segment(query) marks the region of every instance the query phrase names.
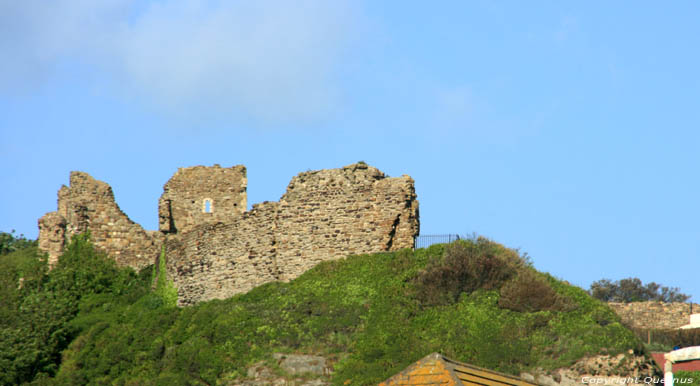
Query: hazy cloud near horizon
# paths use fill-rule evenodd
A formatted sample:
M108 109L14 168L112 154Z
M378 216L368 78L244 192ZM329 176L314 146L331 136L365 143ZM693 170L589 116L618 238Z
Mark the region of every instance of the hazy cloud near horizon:
M105 84L117 84L126 98L137 97L168 113L181 112L185 106L200 110L205 114L239 114L266 121L313 120L335 110L338 99L333 72L358 32L353 20L356 14L350 3L314 1L292 2L227 2L196 0L151 1L143 3L132 0L109 0L96 2L85 0L62 0L49 3L29 0L20 2L0 0L0 48L6 58L0 64L0 92L11 95L31 93L54 75L60 66L85 65L98 71L107 70Z

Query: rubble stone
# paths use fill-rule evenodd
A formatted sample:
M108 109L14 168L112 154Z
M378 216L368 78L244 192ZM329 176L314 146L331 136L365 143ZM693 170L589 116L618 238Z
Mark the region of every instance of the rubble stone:
M74 171L70 175L70 186L62 186L58 193L58 211L48 213L39 220L39 248L48 253L50 266L54 266L64 247L74 235L90 231L92 243L113 258L121 266L128 266L139 269L151 264L158 255L162 238L160 234L145 231L142 227L131 220L124 214L116 203L111 187L106 183L96 180L86 173Z
M690 315L694 313L700 312L700 305L696 304L676 302L674 303L667 303L656 301L650 301L646 302L618 303L612 302L608 304L620 317L624 323L634 328L647 329L675 329L688 324L690 319Z
M47 214L39 220L39 247L49 255L49 261L54 265L72 235L89 231L94 244L116 260L119 265L140 269L155 262L163 245L166 251L168 275L178 289L180 305L190 305L204 300L226 298L271 281L294 279L320 262L357 254L391 251L412 247L419 230L418 204L413 181L409 176L390 178L377 169L361 162L336 169L304 172L294 177L279 202L263 202L246 211L246 167L236 166L230 168L197 166L179 169L166 184L158 205L159 231L146 231L131 220L119 209L110 186L82 172L71 172L69 187L63 186L58 192L58 210Z

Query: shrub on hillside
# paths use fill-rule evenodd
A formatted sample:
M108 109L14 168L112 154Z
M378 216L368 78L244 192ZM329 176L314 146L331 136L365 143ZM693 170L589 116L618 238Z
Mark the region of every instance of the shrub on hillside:
M555 311L568 311L575 307L574 303L569 299L556 293L551 287L545 278L538 274L533 270L525 268L519 271L516 277L515 277L503 286L500 291L499 307L520 312Z
M45 290L61 293L72 298L79 299L88 294L111 293L119 295L129 292L133 287L140 285L136 280L137 276L133 270L116 267L116 262L104 253L95 249L90 240L90 234L86 233L74 236L59 259L55 268L49 272Z
M61 361L61 353L80 332L83 328L91 325L90 321L84 321L80 324L73 323L77 315L90 313L96 310L107 310L119 303L128 303L137 299L148 291L148 282L128 268L118 268L113 260L95 250L89 240L89 234L74 236L55 268L47 272L44 257L33 248L26 248L0 257L0 283L3 287L0 293L4 297L0 304L0 384L19 384L40 378L54 376Z
M476 241L466 240L457 241L447 246L442 258L432 260L428 265L415 279L416 295L421 302L426 305L441 305L454 303L463 292L470 293L477 289L491 290L499 288L521 269L529 264L518 253L480 236Z

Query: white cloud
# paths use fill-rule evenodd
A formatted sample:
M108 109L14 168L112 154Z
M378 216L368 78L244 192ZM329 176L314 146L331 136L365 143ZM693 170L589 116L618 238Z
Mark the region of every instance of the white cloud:
M0 90L12 92L32 90L50 75L60 60L71 56L84 58L92 55L89 51L100 38L114 28L114 18L124 14L126 7L126 0L91 1L87 0L58 0L50 2L35 0L14 1L10 0L0 0L0 51L2 55L0 62Z
M127 97L135 95L167 111L182 111L190 107L216 114L226 114L233 111L268 120L307 119L322 115L333 109L335 98L333 86L334 68L342 58L343 51L353 34L353 11L349 4L338 1L223 1L183 0L139 2L132 0L65 0L50 2L31 0L0 0L0 49L5 58L0 65L0 90L26 89L28 84L40 84L62 60L76 60L106 71L109 77L125 87Z

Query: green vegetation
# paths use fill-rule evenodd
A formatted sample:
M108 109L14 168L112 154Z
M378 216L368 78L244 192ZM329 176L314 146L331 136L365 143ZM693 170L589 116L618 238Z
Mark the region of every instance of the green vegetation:
M161 255L157 270L150 268L139 273L115 267L113 261L94 251L85 236L74 239L56 268L48 273L33 247L0 257L3 302L0 306L0 383L75 384L155 385L220 384L245 378L249 366L262 361L272 364L274 352L319 354L328 358L334 366L333 384L369 385L382 381L434 350L461 361L515 374L533 368L553 369L570 365L583 356L602 353L615 354L632 349L641 351L641 341L619 323L618 317L606 305L577 288L535 271L528 262L514 251L483 238L411 251L354 256L337 261L322 263L290 283L270 283L229 299L205 302L189 308L172 307L174 289L165 276L165 255ZM544 303L531 297L549 299Z
M645 347L651 352L666 352L670 351L675 347L681 347L700 346L700 329L670 329L666 330L658 329L654 329L632 328L636 335L645 343Z
M639 278L628 278L612 282L608 279L602 279L591 284L589 292L594 297L600 300L608 302L622 302L627 303L632 302L651 301L674 302L684 302L690 299L689 295L681 293L679 288L662 286L654 282L651 282L644 285Z
M76 317L94 315L94 311L134 302L148 293L148 279L144 280L130 270L118 269L112 260L96 252L88 241L89 235L75 237L66 250L57 266L50 273L35 246L30 246L0 257L0 335L0 384L15 384L53 376L57 373L62 350L91 323L75 323Z
M166 269L166 263L165 248L164 245L161 249L161 253L157 262L157 266L154 265L152 274L155 282L154 294L162 300L164 305L168 307L174 307L177 305L178 295L177 289L174 285L173 281L167 278Z
M682 380L686 380L688 381L681 383L688 386L700 386L700 371L678 371L674 374L674 378L680 381Z
M16 237L15 236L15 230L13 230L9 233L0 231L0 256L13 252L35 246L37 245L37 242L33 240L29 240L22 234Z

